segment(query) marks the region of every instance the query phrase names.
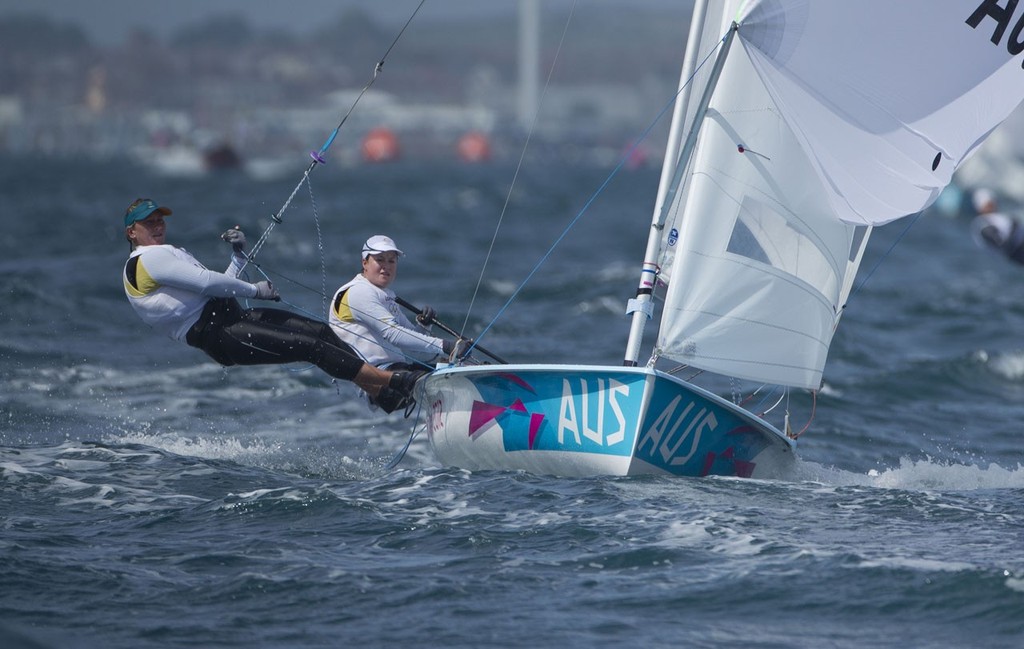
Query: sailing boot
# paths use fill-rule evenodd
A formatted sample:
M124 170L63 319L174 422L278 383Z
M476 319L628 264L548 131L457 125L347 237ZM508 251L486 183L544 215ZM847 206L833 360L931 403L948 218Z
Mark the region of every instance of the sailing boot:
M370 400L388 414L403 407L406 411L407 417L415 403L414 394L416 383L429 372L421 370L398 370L393 373L388 386L381 389L377 396Z

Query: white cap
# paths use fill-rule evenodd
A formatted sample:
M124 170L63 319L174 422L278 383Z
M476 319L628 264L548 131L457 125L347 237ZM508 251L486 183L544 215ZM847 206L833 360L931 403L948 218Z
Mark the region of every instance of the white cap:
M365 259L372 255L392 251L397 252L400 256L404 254L395 244L391 238L383 235L374 235L365 242L362 251L362 258Z
M991 205L994 209L995 205L996 197L992 191L986 188L977 188L972 195L972 202L975 210L980 211Z

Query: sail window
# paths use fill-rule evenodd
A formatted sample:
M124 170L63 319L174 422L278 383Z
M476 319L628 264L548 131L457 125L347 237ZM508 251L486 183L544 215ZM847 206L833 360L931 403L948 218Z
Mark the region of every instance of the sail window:
M830 261L830 256L816 244L814 240L797 228L797 224L773 209L768 203L746 196L743 200L736 218L727 248L729 252L772 267L777 270L793 276L812 286L821 294L835 301L840 286L839 272Z

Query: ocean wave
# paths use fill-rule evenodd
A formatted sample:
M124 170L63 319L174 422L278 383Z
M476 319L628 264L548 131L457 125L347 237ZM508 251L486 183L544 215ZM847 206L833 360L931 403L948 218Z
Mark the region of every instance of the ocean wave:
M862 486L896 490L960 492L993 489L1024 489L1024 465L1019 464L1015 467L1007 468L991 463L985 466L938 461L929 459L921 460L903 458L897 467L885 469L872 469L865 473L844 470L804 460L798 460L792 478L799 481L810 481L835 486Z

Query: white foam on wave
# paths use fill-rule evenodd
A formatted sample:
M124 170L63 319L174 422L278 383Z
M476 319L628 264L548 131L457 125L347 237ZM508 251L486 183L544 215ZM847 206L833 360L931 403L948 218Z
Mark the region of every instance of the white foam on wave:
M6 461L4 462L0 462L0 474L7 472L20 475L32 475L32 472L20 464L14 462Z
M684 548L693 547L702 547L712 540L712 535L709 530L710 524L705 520L674 520L669 522L661 538L657 540L656 544L662 547Z
M1019 464L1013 469L1007 469L993 463L984 468L979 466L936 462L928 460L915 461L903 458L899 467L882 471L871 471L868 475L874 486L889 488L955 491L968 491L988 489L1011 489L1024 488L1024 466Z
M121 512L148 512L158 508L177 507L183 503L199 500L194 496L176 493L165 493L158 477L152 476L143 482L135 482L131 476L121 470L125 467L139 467L141 463L148 463L147 454L155 460L158 454L129 449L107 448L73 442L67 442L58 446L40 447L17 450L17 462L6 461L0 464L0 473L8 486L31 480L35 494L52 497L55 506L78 510L85 509L114 508Z
M242 441L235 437L215 438L198 437L192 438L171 434L156 435L143 432L131 432L106 441L117 443L139 444L164 450L177 455L196 457L207 459L223 459L249 463L245 460L262 459L280 453L282 448L281 443L268 443L258 439Z
M491 280L484 283L489 289L499 296L506 297L511 296L515 291L517 287L516 283L509 281Z
M258 489L246 492L228 494L229 499L237 499L236 502L229 503L225 506L232 507L238 505L238 501L245 502L254 502L264 498L272 498L278 500L302 503L307 501L308 497L306 491L289 487L284 488L271 488Z
M623 308L621 299L611 296L601 296L596 298L582 301L576 304L577 312L581 314L605 312L607 313L618 314L622 312Z
M958 572L975 570L979 567L969 562L928 559L917 557L884 557L884 558L862 559L858 565L863 568L909 569L915 572Z
M158 371L119 368L88 362L58 367L42 367L15 373L4 381L4 388L18 395L19 402L24 407L54 415L66 416L73 422L89 416L106 421L120 413L143 413L152 418L175 418L194 413L225 409L223 404L239 404L242 409L274 399L286 399L312 391L310 386L302 381L301 368L289 367L286 373L279 368L255 367L245 373L202 360L195 364L183 367L165 367Z
M1010 469L992 463L987 466L960 464L930 460L916 460L902 458L898 467L879 470L873 469L864 474L828 467L799 459L793 477L801 481L819 482L834 486L864 486L915 491L970 491L992 489L1024 489L1024 467L1020 464Z
M987 353L981 352L975 356L981 360L986 362L988 368L994 373L1002 378L1013 381L1018 381L1024 379L1024 351L1015 351L1017 352L1001 353L991 357Z
M327 478L347 479L368 477L379 474L381 469L375 458L365 459L355 459L341 453L317 447L293 444L286 439L269 441L262 438L241 438L234 436L187 436L171 433L129 432L106 438L105 442L115 444L139 444L162 450L176 455L212 460L226 460L240 465L281 472L307 474L313 474Z

